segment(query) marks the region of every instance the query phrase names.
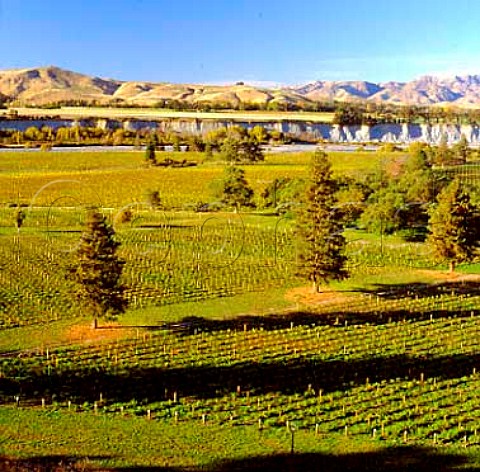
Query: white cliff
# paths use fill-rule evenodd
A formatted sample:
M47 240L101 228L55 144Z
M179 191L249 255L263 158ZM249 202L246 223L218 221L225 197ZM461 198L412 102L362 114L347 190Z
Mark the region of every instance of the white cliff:
M386 143L407 144L417 141L437 145L445 134L449 144L455 144L463 134L471 145L480 145L480 127L476 125L414 124L380 124L371 126L363 125L344 126L294 121L250 122L210 120L187 120L171 119L156 121L128 120L124 121L103 119L97 120L90 119L78 121L68 120L10 120L0 121L0 130L10 129L23 131L32 126L39 128L47 126L55 130L60 127L71 126L96 126L106 129L114 129L120 127L133 131L144 129L158 129L163 132L177 132L182 134L203 135L213 130L235 126L241 126L248 129L258 126L262 126L269 131L278 131L290 136L300 138L307 138L336 143Z

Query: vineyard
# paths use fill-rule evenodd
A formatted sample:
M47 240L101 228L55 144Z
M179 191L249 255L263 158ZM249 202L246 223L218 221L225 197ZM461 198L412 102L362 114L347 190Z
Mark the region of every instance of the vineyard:
M126 261L123 277L126 287L125 295L132 310L185 302L196 302L254 292L260 293L276 287L290 288L302 282L296 276L297 252L293 224L287 217L265 222L260 218L218 213L208 216L185 212L157 212L137 211L135 222L114 224L121 244L120 256ZM77 318L82 315L71 296L75 284L65 275L72 264L72 258L81 230L80 222L83 216L74 211L49 209L39 220L43 227L24 227L18 234L14 228L1 236L0 292L2 296L2 318L0 322L4 327L36 325L55 320ZM358 232L350 231L347 249L352 284L369 276L374 280L391 267L396 267L398 272L435 269L439 265L432 259L429 249L419 243L402 243L392 237L380 240L362 240ZM362 305L363 301L356 300L356 304Z
M246 447L241 457L289 452L290 441L297 437L299 452L325 452L327 447L345 447L349 452L415 447L465 454L478 465L480 458L480 291L477 265L460 264L455 275L446 273L447 262L434 260L431 248L422 242L407 242L395 235L373 235L354 227L346 231L349 280L334 283L324 293L313 296L297 274L298 254L293 216L258 211L201 213L190 206L208 200L223 168L209 163L190 169L144 169L137 153L107 154L103 165L98 155L55 156L49 164L47 154L20 153L17 160L7 152L0 166L0 379L0 430L6 439L0 442L7 456L24 457L55 454L55 445L33 446L30 438L23 438L25 450L13 446L16 433L19 438L37 421L54 431L74 428L73 424L101 420L104 425L151 429L184 442L178 451L159 456L147 465L206 466L215 458L231 459L235 454L225 445L225 457L210 451L200 458L189 452L192 431L201 436L216 433L216 441L229 442L233 436ZM91 323L72 297L75 282L67 276L82 229L86 206L99 202L116 232L125 266L122 278L130 308L116 320L103 320L97 334L106 334L103 339L69 340L62 330ZM299 156L272 156L272 162L245 168L256 192L276 177L301 177L307 161ZM59 337L36 344L29 337L50 327L58 327ZM145 189L159 189L163 206L155 210L145 201ZM127 451L115 464L134 466L145 461ZM18 207L11 202L24 203L25 221L17 229L12 222ZM274 299L266 314L255 309L270 297ZM14 434L7 424L12 416L18 419L18 431ZM333 161L339 174L345 157ZM207 310L210 305L220 307L214 314ZM110 462L99 459L96 465L107 466ZM355 171L350 161L344 172ZM67 455L76 449L60 448ZM47 433L38 430L35 439ZM124 218L127 209L133 216Z
M246 321L243 329L216 329L215 324L205 326L213 331L172 335L146 333L137 339L116 342L88 348L55 350L35 353L2 361L2 376L11 381L4 381L3 391L17 396L19 404L43 406L89 411L105 414L137 415L168 422L228 423L233 426L256 425L260 428L285 427L292 421L297 428L307 429L318 435L341 431L346 435L377 436L396 441L403 440L449 444L461 441L471 446L480 444L477 432L479 421L478 389L480 380L477 374L479 329L476 312L469 315L420 321L389 322L383 325L351 325L295 326L293 320L288 328L267 327L250 328ZM455 397L461 399L461 405L451 403Z

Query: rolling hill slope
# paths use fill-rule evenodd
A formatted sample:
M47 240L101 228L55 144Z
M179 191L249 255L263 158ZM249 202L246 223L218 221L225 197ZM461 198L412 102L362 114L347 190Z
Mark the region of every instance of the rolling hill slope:
M284 103L302 105L318 101L361 102L390 103L400 105L452 105L460 107L473 107L480 106L480 75L457 76L445 78L425 76L406 83L393 81L379 84L365 81L317 81L302 85L273 88L264 88L239 82L234 85L214 85L141 82L131 82L95 77L66 70L53 66L0 71L0 99L27 105L42 105L55 102L81 100L89 102L107 103L115 101L125 104L151 106L164 101L181 100L192 104L207 103L215 104L230 103L236 105L243 103L263 104L274 103Z

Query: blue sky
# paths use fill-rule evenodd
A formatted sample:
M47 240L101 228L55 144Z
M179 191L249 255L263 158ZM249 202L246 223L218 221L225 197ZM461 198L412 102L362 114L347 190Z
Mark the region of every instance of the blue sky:
M126 80L141 80L202 83L221 83L241 80L290 84L317 80L368 80L372 81L409 80L425 74L453 74L480 73L480 2L473 0L403 0L399 1L339 0L49 0L0 0L0 69L47 65L51 64L89 74Z

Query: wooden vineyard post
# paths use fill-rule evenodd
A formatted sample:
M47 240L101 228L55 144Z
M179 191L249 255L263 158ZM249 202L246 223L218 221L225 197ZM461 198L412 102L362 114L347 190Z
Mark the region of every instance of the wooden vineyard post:
M291 435L291 454L293 455L295 452L295 434L296 428L293 424L288 421L287 422L287 428L289 431Z

